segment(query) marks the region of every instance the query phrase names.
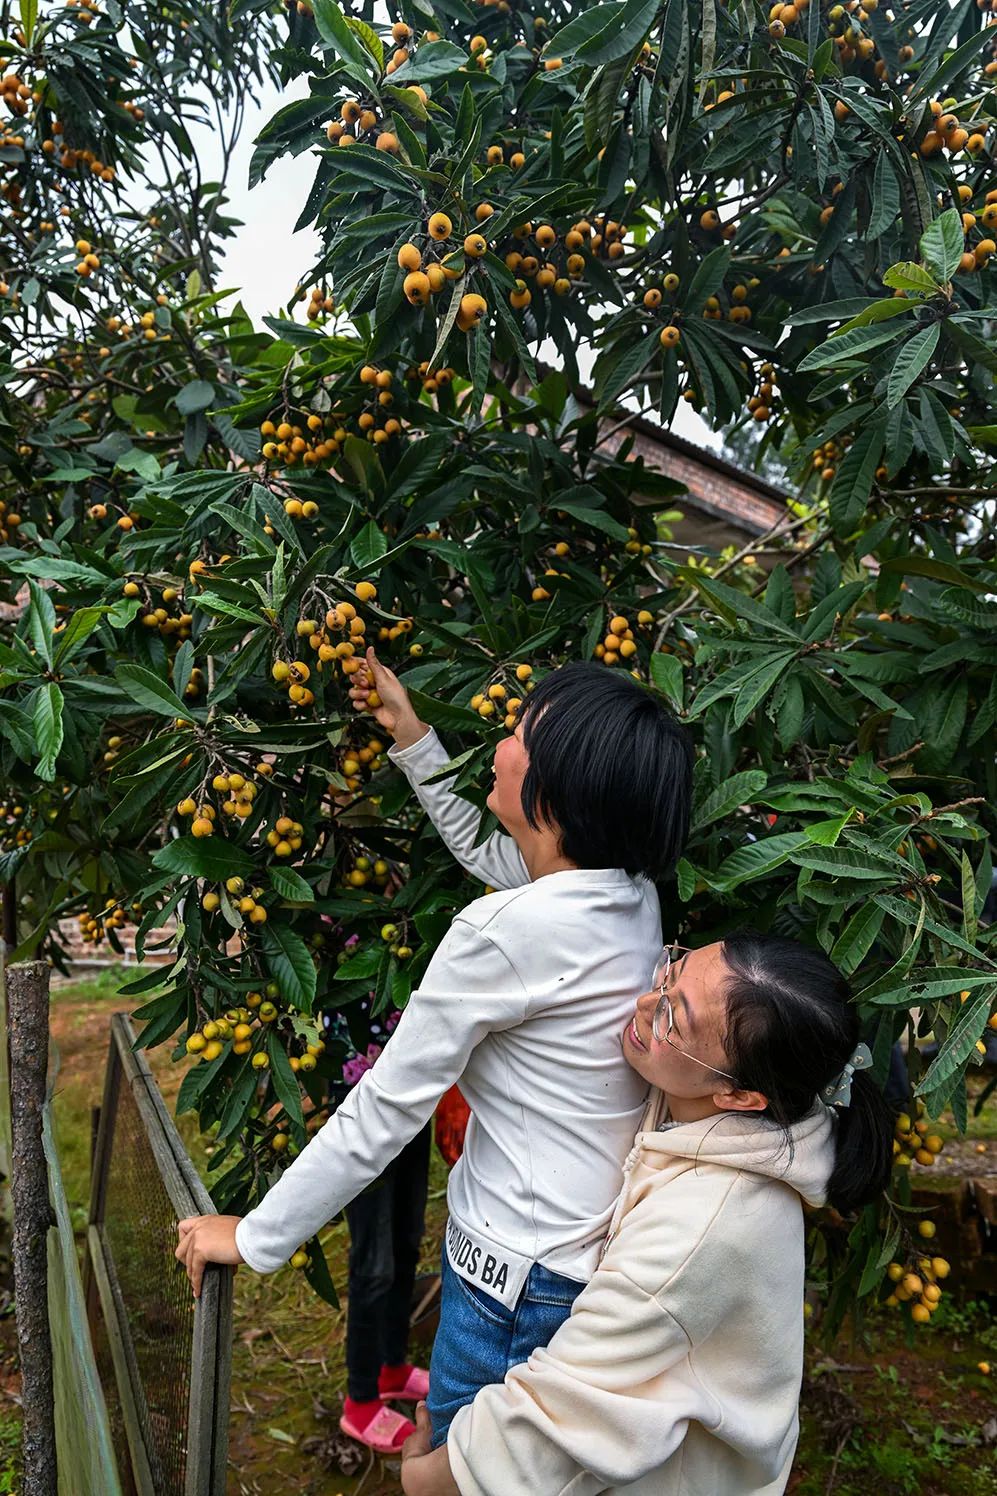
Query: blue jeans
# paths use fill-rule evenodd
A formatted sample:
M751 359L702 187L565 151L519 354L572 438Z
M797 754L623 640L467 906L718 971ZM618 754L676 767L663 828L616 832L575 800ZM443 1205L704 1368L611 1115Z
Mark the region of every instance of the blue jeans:
M507 1308L456 1273L451 1266L444 1245L442 1268L442 1294L440 1320L432 1353L428 1406L432 1421L434 1449L445 1443L451 1421L460 1407L472 1402L477 1391L485 1385L502 1382L508 1370L526 1360L536 1348L546 1346L562 1323L569 1317L573 1303L585 1284L553 1272L538 1264L533 1265L514 1308Z

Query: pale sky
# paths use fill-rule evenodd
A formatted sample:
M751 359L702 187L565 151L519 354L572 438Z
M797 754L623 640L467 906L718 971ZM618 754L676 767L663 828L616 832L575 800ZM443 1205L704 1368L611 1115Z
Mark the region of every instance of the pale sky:
M263 316L285 306L296 284L306 276L317 256L320 240L311 228L294 233L292 229L311 186L317 159L309 150L296 158L284 157L273 165L264 181L250 192L247 182L254 137L280 106L307 94L307 78L302 78L283 91L270 84L260 94L254 107L248 107L242 136L231 166L229 180L231 215L244 221L226 253L217 288L238 288L247 311L258 326ZM676 433L700 445L720 450L721 440L686 403L680 400L672 426ZM204 131L199 142L207 180L218 161L214 136ZM583 352L579 360L583 375L591 368L592 359ZM547 362L555 363L553 346L542 350ZM299 305L296 318L303 319L303 308Z

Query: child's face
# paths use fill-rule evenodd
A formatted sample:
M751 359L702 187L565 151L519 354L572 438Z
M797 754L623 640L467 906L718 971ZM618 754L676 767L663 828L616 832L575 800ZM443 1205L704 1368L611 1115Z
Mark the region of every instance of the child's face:
M729 972L720 942L685 953L669 969L663 991L671 1005L672 1028L668 1033L668 1016L660 988L645 993L638 999L635 1012L622 1035L623 1052L629 1064L642 1076L671 1097L688 1099L708 1097L734 1088L734 1082L719 1072L732 1071L723 1046L726 1009L724 991ZM659 1014L657 1039L654 1034L656 1009Z
M508 832L514 836L528 828L522 807L521 794L522 786L529 764L529 756L523 740L523 723L520 722L513 733L500 741L494 755L494 783L486 803Z

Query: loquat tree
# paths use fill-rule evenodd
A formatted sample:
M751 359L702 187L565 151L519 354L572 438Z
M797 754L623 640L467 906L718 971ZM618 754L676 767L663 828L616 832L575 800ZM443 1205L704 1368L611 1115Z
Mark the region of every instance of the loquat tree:
M405 0L391 25L377 6L300 0L281 18L243 3L227 19L194 3L103 10L92 0L37 16L27 0L5 31L3 177L0 560L10 615L0 647L0 750L5 788L0 878L17 888L18 952L63 959L57 920L78 915L85 939L115 948L128 921L140 955L174 917L176 958L122 990L145 997L142 1041L189 1065L178 1102L215 1130L218 1207L247 1210L325 1116L345 1059L366 1053L365 1014L403 1007L455 909L478 893L425 830L378 727L352 710L347 690L369 640L404 678L420 716L447 735L458 791L483 807L492 752L533 681L565 659L595 659L663 693L696 735L694 834L665 901L671 935L707 941L745 921L819 943L853 980L881 1080L905 1034L911 1102L898 1121L895 1188L854 1222L815 1219L812 1236L832 1324L875 1294L929 1319L948 1268L910 1229L910 1164L930 1165L941 1144L929 1121L949 1107L963 1127L997 992L991 893L997 708L993 457L997 66L990 0L759 4L743 0L613 0L604 4ZM317 228L322 253L263 333L213 285L227 220L223 185L200 182L195 124L213 107L229 159L249 87L273 72L308 86L257 138L250 181L309 151L316 175L296 222ZM668 544L678 487L634 455L628 412L670 423L680 400L778 459L794 481L783 524L748 552L688 554ZM318 1242L295 1255L320 1293L333 1293ZM327 1044L317 1016L332 1007L349 1016ZM912 1041L938 1040L929 1064Z

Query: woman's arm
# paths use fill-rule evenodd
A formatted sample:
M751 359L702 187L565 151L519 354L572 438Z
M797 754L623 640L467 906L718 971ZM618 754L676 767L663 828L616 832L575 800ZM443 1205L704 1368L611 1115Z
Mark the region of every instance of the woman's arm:
M243 1218L196 1217L182 1223L180 1251L193 1284L199 1280L205 1261L244 1262L258 1272L274 1271L373 1180L429 1119L440 1097L462 1074L472 1051L487 1033L520 1023L525 1013L526 993L503 952L472 924L458 916L440 945L384 1053L282 1175L258 1207Z
M354 675L350 693L355 706L366 707L372 676L382 704L374 710L375 720L396 738L388 756L407 775L419 801L457 861L473 875L501 890L520 886L531 880L514 838L498 830L476 845L481 823L481 811L452 791L452 779L435 784L425 783L449 762L449 755L434 731L417 718L403 683L377 659L372 648L367 650L367 669Z

